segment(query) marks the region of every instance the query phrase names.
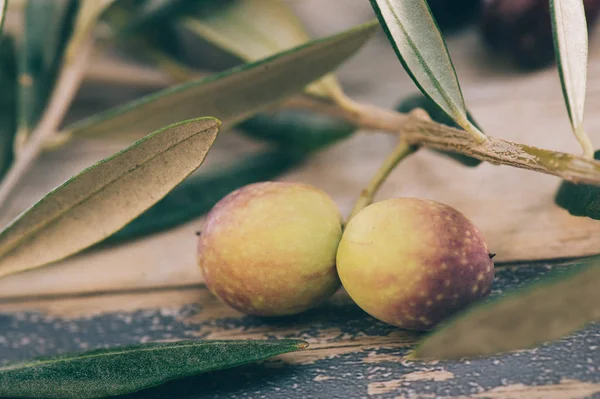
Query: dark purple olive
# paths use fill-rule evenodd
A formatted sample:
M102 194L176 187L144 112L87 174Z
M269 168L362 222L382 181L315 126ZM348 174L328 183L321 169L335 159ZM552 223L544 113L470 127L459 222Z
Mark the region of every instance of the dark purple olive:
M485 42L490 48L498 53L505 54L520 68L531 70L551 65L554 61L554 48L549 4L549 0L484 0L480 24L480 31ZM584 0L589 33L593 29L600 10L600 0Z

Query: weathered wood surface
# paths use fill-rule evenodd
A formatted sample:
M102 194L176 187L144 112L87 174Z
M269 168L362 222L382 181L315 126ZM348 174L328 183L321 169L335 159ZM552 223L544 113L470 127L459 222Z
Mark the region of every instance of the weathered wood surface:
M140 342L193 338L226 339L301 338L311 343L307 350L278 357L263 363L186 379L128 396L132 398L473 398L507 399L537 398L544 399L600 398L600 324L592 325L568 338L533 349L493 357L457 362L414 362L405 358L419 336L376 321L363 312L342 292L320 307L301 315L270 320L244 316L220 303L200 284L175 289L130 291L68 296L28 298L0 301L0 357L5 361ZM492 296L498 296L547 274L552 268L546 265L499 268ZM554 267L560 272L568 270L569 266Z

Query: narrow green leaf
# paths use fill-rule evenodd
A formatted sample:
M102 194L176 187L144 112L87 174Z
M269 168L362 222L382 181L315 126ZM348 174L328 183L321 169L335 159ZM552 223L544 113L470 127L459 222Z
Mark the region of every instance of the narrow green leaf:
M27 0L25 4L22 43L19 50L19 129L17 139L17 147L23 144L31 131L39 120L46 106L51 93L62 61L62 57L71 34L77 11L78 2L74 0L41 1Z
M238 1L227 0L218 2L202 2L195 4L195 12L189 12L181 20L181 25L186 29L205 40L247 62L252 62L305 43L310 40L301 23L288 6L280 0L248 0ZM331 74L310 85L307 89L309 93L323 97L328 97L334 94L339 88L337 81Z
M14 158L13 149L13 144L17 126L17 110L16 106L17 92L17 65L14 41L10 36L0 37L0 180L12 163Z
M0 0L0 37L2 37L3 33L4 24L6 12L8 4L8 0Z
M159 0L148 3L132 16L131 20L120 29L118 36L122 39L133 35L142 34L163 51L173 56L177 53L177 58L188 58L165 44L163 38L156 34L155 26L159 25L170 28L174 20L180 21L177 27L202 39L197 43L192 43L196 47L201 47L208 43L234 57L220 60L231 66L231 62L252 62L305 43L310 40L301 23L288 6L282 0L223 0L219 1L167 0ZM306 87L308 92L316 96L336 98L341 89L334 75L328 75ZM215 67L214 60L203 57L202 62L207 62Z
M530 348L546 342L561 338L583 327L588 323L600 320L600 289L600 259L595 259L571 273L565 273L529 286L524 289L490 302L475 306L460 315L440 330L429 336L416 350L413 357L425 359L454 359L465 357L490 355L503 352Z
M305 111L285 110L270 114L261 114L248 120L235 128L242 128L245 135L277 145L277 148L260 152L235 161L228 165L218 165L211 169L207 169L187 179L160 201L122 229L104 241L101 245L112 245L167 229L187 222L206 213L223 197L236 189L249 184L273 179L302 163L310 152L321 149L339 140L349 137L356 128L347 122Z
M573 130L585 153L590 156L593 154L593 148L583 127L584 111L586 91L588 53L588 35L585 11L583 0L550 0L550 5L555 51L564 98Z
M171 380L211 371L229 368L244 364L266 359L273 356L306 348L308 344L303 340L284 340L214 341L192 340L164 343L150 343L95 350L76 354L65 355L9 364L0 368L0 396L5 397L72 398L77 399L98 398L134 392L162 384Z
M340 140L350 137L356 129L354 125L346 121L307 111L299 110L284 110L273 113L260 114L243 122L236 127L244 134L252 138L272 143L289 148L301 151L309 151L322 148Z
M195 80L160 91L78 122L64 129L66 134L83 135L97 135L109 132L123 132L129 130L149 131L172 122L200 115L212 115L223 121L223 128L234 125L273 104L299 91L309 83L331 71L357 51L375 31L376 25L372 22L355 27L342 33L317 40L254 63L243 65L207 78Z
M438 105L429 98L420 93L417 93L406 98L397 105L396 110L403 113L408 113L417 108L421 108L427 112L433 121L455 128L461 129L459 125L454 122ZM434 149L434 151L449 157L468 167L475 167L482 163L482 161L472 157L463 154L457 153ZM467 112L467 117L470 123L474 125L477 129L482 130L468 111Z
M286 4L277 0L252 0L234 1L227 0L219 2L198 3L195 11L182 18L182 24L192 32L218 46L234 54L244 61L254 61L291 48L309 41L309 37L299 21Z
M556 195L555 200L556 204L569 211L569 213L575 216L585 216L596 220L600 220L600 187L583 184L579 184L563 181ZM595 159L600 161L600 149L595 154Z
M121 230L108 238L102 244L111 245L154 233L185 223L208 212L219 200L231 192L248 184L274 179L302 162L306 157L307 153L283 149L260 152L235 161L230 164L206 170L187 179L164 198Z
M44 197L0 233L0 277L38 267L73 254L103 239L124 226L163 197L174 187L200 166L216 137L220 122L213 118L200 118L174 124L152 133L128 148L96 164L70 179Z
M431 99L464 130L481 134L478 129L468 121L465 103L455 70L442 35L432 15L426 0L370 0L375 12L397 55L407 72L422 92Z

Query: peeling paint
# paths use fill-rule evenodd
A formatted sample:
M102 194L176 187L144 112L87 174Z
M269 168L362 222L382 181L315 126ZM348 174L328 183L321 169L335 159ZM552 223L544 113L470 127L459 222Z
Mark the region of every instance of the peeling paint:
M522 384L515 384L502 387L498 387L482 393L469 396L446 397L440 399L466 399L470 398L491 399L582 399L587 398L600 392L600 383L590 383L576 380L564 379L558 384L535 386L530 386Z
M403 386L408 386L413 381L432 381L436 382L445 381L454 378L454 374L444 370L424 370L410 373L403 376L402 378L398 379L381 382L376 382L368 384L368 395L379 395L392 392Z
M373 319L351 302L343 291L317 309L293 317L268 319L245 316L224 306L202 287L183 290L105 294L92 297L70 297L0 304L0 362L141 342L170 341L193 338L218 339L253 338L302 338L312 343L308 350L279 356L267 361L172 382L150 390L127 396L127 399L171 399L227 398L238 399L261 398L335 398L404 399L429 398L454 399L464 398L519 399L540 397L546 399L584 398L599 393L600 375L600 324L596 323L573 335L538 348L491 357L456 362L442 361L424 362L406 359L420 335L402 330ZM553 268L544 265L498 269L493 295L501 295L506 291L537 280Z

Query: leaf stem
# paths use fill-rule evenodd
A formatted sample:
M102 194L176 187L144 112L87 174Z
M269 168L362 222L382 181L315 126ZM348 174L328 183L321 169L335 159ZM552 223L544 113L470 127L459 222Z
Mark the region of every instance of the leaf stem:
M575 135L583 150L583 157L594 160L595 149L594 148L589 137L583 129L583 128L575 130Z
M61 72L57 85L52 94L48 107L45 111L40 122L19 154L0 185L0 209L4 206L8 198L17 184L41 153L44 145L56 132L73 99L76 94L82 79L84 70L91 56L93 48L93 38L90 34L81 44L80 48L71 62L67 63Z
M347 222L351 219L364 208L371 204L375 195L383 183L398 164L408 156L417 151L418 147L407 143L404 139L400 139L399 143L391 154L387 157L366 188L362 190L349 216Z
M551 151L488 136L484 142L479 143L470 133L412 115L403 114L368 104L357 103L351 100L343 106L321 102L305 96L297 96L287 101L286 106L308 109L350 121L363 129L382 131L403 137L407 143L460 153L497 165L506 165L553 175L574 183L582 183L600 186L600 161L562 152Z
M506 165L553 175L575 183L584 183L600 186L600 162L593 159L593 147L585 135L586 140L580 141L585 143L585 156L579 156L542 149L484 135L480 137L472 132L456 129L437 123L389 110L373 105L356 102L342 93L336 93L334 101L326 101L303 94L299 94L281 103L280 108L289 107L307 109L323 114L347 120L364 129L383 131L392 134L403 134L409 143L469 155L480 160L499 165ZM59 141L49 136L46 145L51 149L70 141L70 137L64 136ZM3 197L2 189L0 185L0 205Z
M467 119L464 125L462 126L465 131L469 132L474 139L478 144L482 144L483 143L487 140L487 135L486 135L482 132Z

